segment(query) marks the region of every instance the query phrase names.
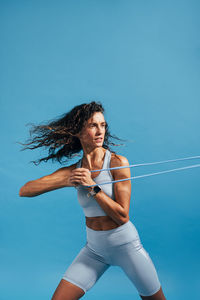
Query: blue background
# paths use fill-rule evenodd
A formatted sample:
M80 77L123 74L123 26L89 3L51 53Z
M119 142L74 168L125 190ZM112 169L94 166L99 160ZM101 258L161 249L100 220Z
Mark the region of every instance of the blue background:
M112 148L120 154L126 156L131 164L186 157L200 154L199 112L200 106L199 70L200 60L199 28L200 23L199 14L200 4L198 0L143 1L118 0L50 1L6 1L0 1L0 53L1 147L0 256L0 280L1 300L18 299L22 300L43 299L50 299L64 272L85 243L85 221L83 213L79 206L74 188L64 188L32 198L19 197L18 193L21 186L27 182L51 173L62 166L58 163L41 163L38 167L29 162L47 154L44 150L20 151L21 147L16 141L23 142L29 137L27 123L31 122L37 124L54 118L68 111L76 105L94 100L101 101L106 110L105 117L113 134L128 140L124 146ZM149 253L156 267L166 298L173 300L197 299L199 294L200 242L200 207L199 168L133 180L130 213L130 218L137 228L144 247ZM139 299L138 292L120 268L112 266L84 297L89 300L112 299ZM132 169L132 175L136 175L199 163L198 160L159 166L145 167Z

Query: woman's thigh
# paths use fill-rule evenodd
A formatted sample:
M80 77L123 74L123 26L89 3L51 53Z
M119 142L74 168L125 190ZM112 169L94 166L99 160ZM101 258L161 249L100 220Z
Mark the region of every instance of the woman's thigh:
M154 265L147 251L143 247L139 238L135 240L126 244L122 245L115 251L114 258L114 264L115 264L121 267L128 277L131 280L138 291L139 294L143 296L149 296L159 291L160 287L161 287L159 279Z
M110 265L106 263L104 257L96 253L91 249L86 244L81 250L69 266L65 272L62 278L62 279L67 281L82 289L85 292L89 290L97 281L109 267Z

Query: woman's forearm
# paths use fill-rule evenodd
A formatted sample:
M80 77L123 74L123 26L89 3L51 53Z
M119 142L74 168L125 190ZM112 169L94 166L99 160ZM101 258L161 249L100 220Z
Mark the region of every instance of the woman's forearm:
M22 186L19 192L19 196L24 197L32 197L37 196L44 193L61 188L66 187L66 183L64 179L63 181L63 178L51 179L46 178L46 179L41 178L39 179L27 182L24 186Z
M118 203L105 194L103 191L101 191L94 196L93 196L95 199L106 213L118 224L121 225L125 223L129 220L129 216L126 213L123 207Z

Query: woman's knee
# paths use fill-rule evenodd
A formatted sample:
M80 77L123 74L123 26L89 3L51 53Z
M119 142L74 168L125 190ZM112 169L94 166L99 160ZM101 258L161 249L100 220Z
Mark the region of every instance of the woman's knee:
M140 295L140 297L144 300L166 300L166 299L163 293L162 288L161 286L160 289L160 290L154 294L150 296L144 296Z
M66 280L62 279L61 280L54 293L51 299L52 300L77 300L81 298L85 293L83 289L82 289L76 285Z

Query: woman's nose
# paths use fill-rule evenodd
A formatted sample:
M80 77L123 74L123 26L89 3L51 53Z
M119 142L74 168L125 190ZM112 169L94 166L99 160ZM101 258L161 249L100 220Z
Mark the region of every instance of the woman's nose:
M98 126L97 129L97 133L101 133L99 134L103 133L103 128L100 126Z

